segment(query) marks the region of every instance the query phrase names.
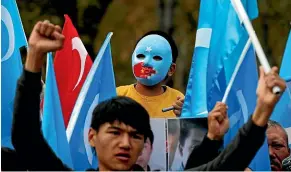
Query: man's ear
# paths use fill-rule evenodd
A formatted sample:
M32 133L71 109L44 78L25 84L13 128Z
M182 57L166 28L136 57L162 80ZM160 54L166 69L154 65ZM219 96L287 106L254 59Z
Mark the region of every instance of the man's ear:
M96 139L97 131L92 128L90 128L88 134L88 140L91 146L91 147L95 147Z
M172 63L168 72L168 76L171 76L169 77L173 76L174 72L175 74L176 68L176 64L174 63Z

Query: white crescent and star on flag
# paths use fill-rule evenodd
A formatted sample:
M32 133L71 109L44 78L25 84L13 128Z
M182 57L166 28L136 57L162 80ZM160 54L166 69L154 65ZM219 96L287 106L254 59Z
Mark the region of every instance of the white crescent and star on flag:
M82 42L80 38L78 37L74 37L72 40L72 50L76 50L78 51L81 63L80 73L78 79L78 80L75 85L73 90L77 87L81 80L84 73L86 58L88 54L85 47Z
M7 61L12 55L14 51L15 47L15 40L14 29L13 25L12 18L8 10L2 4L1 6L1 19L6 27L8 32L9 44L7 45L9 45L8 49L6 53L2 53L5 55L3 56L2 57L1 62Z
M89 143L88 136L88 134L89 130L92 117L93 112L95 107L96 107L99 102L99 92L95 97L90 107L86 116L84 127L83 134L85 148L89 163L92 165L93 163L93 154L92 149Z

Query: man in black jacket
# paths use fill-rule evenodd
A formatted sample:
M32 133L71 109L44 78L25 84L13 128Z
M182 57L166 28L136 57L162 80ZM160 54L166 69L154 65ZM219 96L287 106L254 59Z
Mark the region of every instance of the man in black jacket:
M205 119L201 118L203 119L180 119L180 134L179 138L178 151L181 157L181 161L182 159L180 166L177 170L181 170L185 169L185 166L190 154L195 147L198 146L203 138L203 137L207 131L206 124L207 124Z
M25 164L19 156L16 151L10 148L6 147L1 147L1 171L25 171L28 169L25 166Z
M48 52L55 51L61 48L63 44L64 37L61 33L61 28L52 24L47 21L36 23L30 37L28 53L23 73L18 83L14 107L14 112L12 134L12 143L19 157L30 171L59 171L70 170L54 153L45 140L41 132L40 111L40 107L41 79L41 70L45 55ZM105 101L99 104L94 110L92 116L91 127L88 134L89 143L94 149L98 156L99 169L103 171L133 170L137 167L135 163L144 146L144 143L151 131L149 116L148 112L139 104L135 101L126 97L117 97Z
M268 126L266 131L266 135L268 142L271 167L272 171L281 171L282 169L282 163L283 159L288 157L289 155L290 157L290 149L288 146L288 136L286 132L282 126L278 123L272 120L268 120ZM185 169L188 169L193 168L208 162L212 160L217 156L219 155L219 150L223 145L223 135L221 136L217 136L217 140L215 140L209 139L206 135L203 140L199 145L199 146L194 149L188 159L188 161L187 165ZM208 115L211 116L211 113ZM248 170L250 170L249 167Z
M223 144L223 140L222 140L224 135L227 131L229 127L229 120L228 120L226 112L226 105L220 102L218 102L215 106L213 110L209 113L208 118L208 130L207 135L205 135L201 143L193 149L188 158L185 168L185 170L192 168L197 167L206 163L213 160L213 159L219 155L219 150L222 146ZM216 120L219 117L221 121L224 117L223 116L227 117L222 121L224 122L220 125L220 131L219 131L217 126L212 124L215 124Z
M250 118L246 124L241 128L236 136L230 144L219 154L218 150L222 144L222 138L227 131L228 125L228 119L226 113L227 106L222 103L218 103L208 117L208 132L200 145L193 150L189 157L185 168L186 170L197 171L211 170L222 171L231 170L242 171L246 169L257 152L263 143L265 138L265 133L267 128L267 124L274 108L280 97L280 96L272 93L272 89L275 85L279 86L283 91L286 86L285 82L278 76L278 70L275 66L267 76L261 66L260 68L260 77L257 90L257 105L253 115Z

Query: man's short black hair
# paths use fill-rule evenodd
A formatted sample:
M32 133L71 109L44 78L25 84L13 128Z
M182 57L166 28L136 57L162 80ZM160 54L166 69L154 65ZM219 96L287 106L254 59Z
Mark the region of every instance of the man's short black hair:
M186 138L187 138L191 129L200 128L207 129L207 119L199 118L191 118L187 119L180 119L180 130L179 143L184 146Z
M154 34L164 37L169 43L171 47L172 53L172 63L176 63L176 62L178 55L178 49L176 44L173 38L168 34L162 31L158 30L153 30L155 31L150 31L143 35L137 42L137 45L139 41L143 38L149 35L154 35Z
M138 103L134 100L130 98L121 96L118 96L102 102L96 106L93 112L92 116L91 127L97 131L99 130L100 126L106 123L112 123L116 121L118 121L125 124L130 126L138 131L139 133L144 135L146 140L149 136L151 132L150 119L148 112Z

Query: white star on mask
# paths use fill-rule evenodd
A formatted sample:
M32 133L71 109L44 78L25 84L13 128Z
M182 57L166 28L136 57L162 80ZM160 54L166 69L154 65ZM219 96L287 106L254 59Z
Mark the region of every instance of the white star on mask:
M146 50L147 52L151 52L152 50L152 48L151 47L147 47Z

